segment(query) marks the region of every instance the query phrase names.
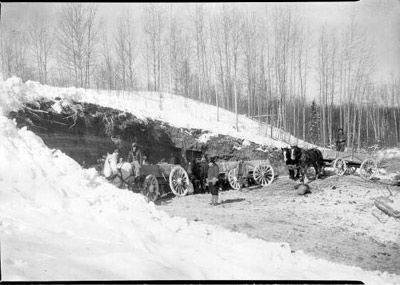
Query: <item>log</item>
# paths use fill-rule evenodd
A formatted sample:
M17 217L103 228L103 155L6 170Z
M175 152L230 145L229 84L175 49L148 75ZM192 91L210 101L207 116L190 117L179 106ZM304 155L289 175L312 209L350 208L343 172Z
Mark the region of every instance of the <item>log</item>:
M389 205L390 201L388 198L380 197L379 197L375 199L374 203L377 208L386 214L397 219L400 219L400 211L398 211L394 209Z

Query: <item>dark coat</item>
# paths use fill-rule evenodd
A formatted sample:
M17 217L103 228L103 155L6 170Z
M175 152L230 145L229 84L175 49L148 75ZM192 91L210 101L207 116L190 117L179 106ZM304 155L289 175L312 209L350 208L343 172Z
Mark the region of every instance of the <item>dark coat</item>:
M199 168L200 168L199 170L199 174L202 179L206 179L208 174L209 166L207 162L201 162L201 164Z
M208 170L208 174L207 176L209 188L211 195L218 195L219 185L220 184L219 179L219 166L214 163L213 163L209 166Z
M141 166L143 163L143 152L139 149L137 149L134 154L133 150L129 151L127 160L130 164L131 163L134 161L138 161Z
M178 164L179 164L177 157L173 156L170 158L170 159L169 163L171 164L175 164L173 165Z
M345 151L345 149L346 139L347 139L345 134L338 133L336 139L336 150L339 151Z
M218 181L219 175L219 168L217 164L213 163L210 167L209 165L207 179L209 180L213 180L215 177Z
M346 142L346 135L344 134L338 133L337 136L336 142L338 143L342 143Z

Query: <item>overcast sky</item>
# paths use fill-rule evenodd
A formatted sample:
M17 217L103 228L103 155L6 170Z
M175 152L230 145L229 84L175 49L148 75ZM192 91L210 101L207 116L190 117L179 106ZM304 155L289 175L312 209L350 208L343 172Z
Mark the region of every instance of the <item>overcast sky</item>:
M310 24L311 29L318 31L324 23L327 27L334 27L339 30L344 28L347 24L348 16L349 12L355 7L361 27L363 28L368 38L373 39L374 43L377 69L376 70L376 79L387 81L392 73L400 76L400 0L362 0L358 2L320 2L290 3L289 4L297 7L300 15ZM63 3L30 3L2 3L1 16L1 21L19 27L31 22L29 21L36 16L44 15L48 16L50 20L55 21L58 10ZM146 3L99 3L100 11L101 16L106 20L109 27L113 26L117 17L129 7L137 18L137 22L140 21L142 10ZM186 14L189 8L196 3L173 3L173 9L179 13ZM254 9L263 13L265 12L265 3L242 3L236 2L237 5L248 5L250 9ZM275 3L268 3L267 5L275 6ZM212 5L220 5L216 3Z

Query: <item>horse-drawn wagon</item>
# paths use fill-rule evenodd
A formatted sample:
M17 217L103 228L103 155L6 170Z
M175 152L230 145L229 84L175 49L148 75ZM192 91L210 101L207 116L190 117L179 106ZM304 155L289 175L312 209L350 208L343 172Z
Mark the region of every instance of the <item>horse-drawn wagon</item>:
M297 146L291 146L291 148L282 148L284 160L288 167L289 171L289 178L296 179L302 176L300 181L304 182L304 175L309 175L308 170L313 169L308 166L312 166L315 171L315 177L319 177L323 172L323 168L329 166L334 168L336 175L352 174L356 172L357 168L360 168L359 173L362 178L368 179L372 178L377 171L377 162L375 157L367 154L350 152L342 152L320 148L302 149Z
M362 153L356 153L347 151L345 152L341 152L332 150L320 149L323 154L324 162L330 165L334 168L336 174L340 176L347 174L352 174L356 172L357 168L359 168L359 173L361 177L367 179L371 179L377 172L378 163L374 156Z
M247 186L252 182L265 186L269 185L273 182L274 178L274 171L268 160L253 160L251 161L246 161L224 162L216 162L220 170L220 177L229 183L232 188L237 190L241 189L243 185Z
M127 162L117 162L117 153L108 154L104 161L103 174L111 183L120 188L126 188L135 192L142 193L150 201L156 201L158 197L170 191L174 193L177 196L184 196L188 193L190 185L189 177L186 171L182 166L168 163L160 163L153 165L142 165L140 169L140 176L135 179L134 170L131 164Z

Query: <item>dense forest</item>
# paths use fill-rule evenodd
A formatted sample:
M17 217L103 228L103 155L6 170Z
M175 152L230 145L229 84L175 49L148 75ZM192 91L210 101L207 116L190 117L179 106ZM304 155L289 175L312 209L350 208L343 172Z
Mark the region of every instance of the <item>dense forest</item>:
M191 4L188 14L183 13L173 4L143 4L143 11L138 19L129 8L120 15L112 28L99 14L99 4L67 3L62 5L56 16L57 22L52 24L46 16L36 17L27 29L2 21L0 37L0 55L1 71L4 78L14 75L26 80L33 80L53 86L91 88L99 90L149 91L173 93L206 102L256 119L281 129L309 142L328 147L334 145L336 132L340 126L344 129L348 137L347 143L350 148L367 150L372 147L398 146L400 128L399 124L400 108L400 78L389 74L387 82L379 83L372 81L376 64L372 45L360 27L355 10L349 14L347 26L340 30L321 25L317 33L311 33L307 21L294 9L288 5L266 5L263 12L252 10L237 3L223 4Z

